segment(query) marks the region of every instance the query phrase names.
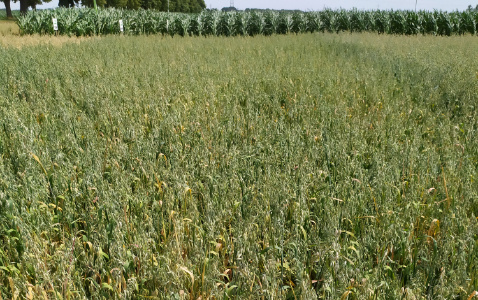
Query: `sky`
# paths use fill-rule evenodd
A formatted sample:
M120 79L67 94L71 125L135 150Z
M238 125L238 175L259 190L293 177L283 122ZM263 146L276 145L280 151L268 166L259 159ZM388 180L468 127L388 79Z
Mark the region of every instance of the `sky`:
M416 0L350 0L259 0L234 0L234 6L241 10L248 8L275 9L297 9L307 11L312 11L321 10L324 8L343 8L348 9L355 8L368 10L372 9L397 10L415 10ZM470 4L474 7L478 4L478 0L417 0L417 10L444 10L448 11L459 10L465 10ZM208 8L215 8L219 9L230 6L230 0L205 0L206 4ZM49 3L36 7L39 8L48 8L57 7L59 0L54 0ZM12 3L12 9L19 9L19 3ZM0 9L4 7L3 2L0 2Z

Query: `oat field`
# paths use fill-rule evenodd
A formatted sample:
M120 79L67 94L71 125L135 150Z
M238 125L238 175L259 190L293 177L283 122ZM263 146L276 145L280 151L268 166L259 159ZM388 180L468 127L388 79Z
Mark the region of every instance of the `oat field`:
M55 44L0 45L0 298L4 299L472 299L478 289L478 59L478 40L472 35L447 37L317 33L247 37L110 36Z

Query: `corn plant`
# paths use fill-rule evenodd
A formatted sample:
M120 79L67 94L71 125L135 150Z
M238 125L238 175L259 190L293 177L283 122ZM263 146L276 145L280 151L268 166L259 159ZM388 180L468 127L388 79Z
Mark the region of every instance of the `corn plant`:
M460 34L469 33L475 35L477 31L477 24L476 19L477 19L476 15L471 12L467 11L466 11L459 14L460 26L459 32Z
M376 11L374 12L375 30L379 33L387 33L389 32L390 24L390 14L389 14L384 11Z
M367 23L365 18L366 14L366 12L357 11L355 8L354 10L350 12L350 20L349 18L350 24L350 31L353 32L359 32L366 31L368 23Z

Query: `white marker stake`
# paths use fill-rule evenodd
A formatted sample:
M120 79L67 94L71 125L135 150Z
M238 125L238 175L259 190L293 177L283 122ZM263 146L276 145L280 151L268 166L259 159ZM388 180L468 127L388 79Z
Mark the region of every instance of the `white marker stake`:
M120 32L123 33L124 32L123 21L124 20L119 20Z
M56 18L52 18L53 26L53 28L54 30L56 34L58 30L58 25L57 20Z

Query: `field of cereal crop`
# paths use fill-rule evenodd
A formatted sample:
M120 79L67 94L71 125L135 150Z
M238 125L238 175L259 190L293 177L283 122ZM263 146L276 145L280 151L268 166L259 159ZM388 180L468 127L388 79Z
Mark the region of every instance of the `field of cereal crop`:
M96 299L413 299L471 299L478 288L478 141L476 137L478 126L478 40L472 36L437 37L323 33L263 37L216 37L108 36L75 43L43 43L0 46L0 274L0 294L3 299L19 298Z

